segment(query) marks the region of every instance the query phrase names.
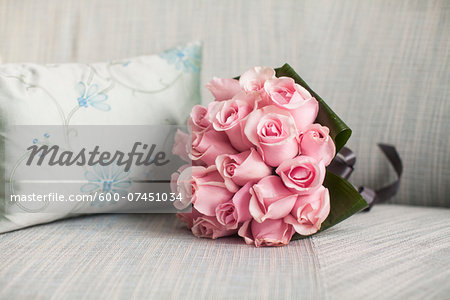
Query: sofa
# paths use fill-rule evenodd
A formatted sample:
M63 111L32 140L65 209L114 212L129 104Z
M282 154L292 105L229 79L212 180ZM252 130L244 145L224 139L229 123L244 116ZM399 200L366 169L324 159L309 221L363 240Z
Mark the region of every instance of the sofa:
M303 299L446 299L450 293L450 186L450 140L447 135L450 117L449 96L450 58L450 7L448 1L367 1L349 0L339 1L251 0L247 1L47 0L2 0L0 4L0 63L34 62L38 63L95 62L154 53L186 41L200 40L203 44L202 85L213 77L234 77L254 65L281 66L286 62L293 66L309 84L341 117L354 131L348 145L357 155L356 168L350 180L355 186L380 187L396 178L394 173L376 146L377 141L395 145L403 161L404 169L398 194L387 202L377 204L368 212L362 212L319 234L276 248L254 248L233 237L211 240L195 238L172 214L110 214L88 215L0 234L0 299L195 299L200 298ZM206 103L212 99L204 87L201 102Z

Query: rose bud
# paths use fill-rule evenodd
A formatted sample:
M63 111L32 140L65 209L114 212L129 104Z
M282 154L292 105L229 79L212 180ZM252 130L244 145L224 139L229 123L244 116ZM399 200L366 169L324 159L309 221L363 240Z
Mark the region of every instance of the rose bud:
M324 163L308 156L301 156L303 155L284 161L276 170L276 172L280 177L286 187L292 192L301 195L309 194L317 190L322 185L326 172Z
M275 70L271 68L267 67L255 67L245 72L240 76L239 83L242 89L248 92L254 92L254 91L258 92L264 90L264 85L267 80L275 78Z
M307 126L313 123L317 116L319 108L317 100L311 96L311 94L304 88L296 83L292 78L286 77L281 77L268 80L264 83L264 88L273 103L279 107L288 110L293 117L298 130L301 131Z
M291 225L284 222L283 219L271 220L270 219L260 223L256 222L255 220L251 220L244 223L238 231L238 235L244 238L245 242L248 244L253 244L257 247L270 246L283 246L288 244L292 237L295 231Z
M278 219L283 218L289 214L295 203L298 195L290 192L283 184L280 178L277 176L272 175L264 178L250 188L251 197L249 207L250 213L255 220L260 223L265 221L267 219Z
M221 132L218 132L212 129L202 132L192 132L192 145L191 152L189 156L194 162L199 160L203 162L207 165L214 165L216 157L222 154L233 154L238 152L231 146L226 135Z
M235 234L237 231L237 229L228 229L217 221L218 220L214 217L203 216L195 219L192 226L191 230L193 234L197 237L216 239L220 237L229 236Z
M316 160L322 160L327 167L333 159L335 155L336 150L335 145L332 139L329 135L329 131L328 127L322 126L319 124L313 124L304 128L300 135L300 141L299 145L300 149L300 154L316 158Z
M250 195L249 191L252 185L253 184L249 182L240 189L233 197L231 201L226 202L219 204L216 208L216 217L219 223L223 225L228 229L236 229L238 225L246 221L251 219L252 217L249 211L249 204L251 195Z
M173 154L178 156L185 161L190 162L189 156L188 153L188 144L190 145L189 135L185 133L178 129L177 130L174 139L175 140L174 145L172 149Z
M242 93L230 100L219 102L220 104L214 106L214 109L211 109L211 114L213 126L215 130L221 132L221 131L225 132L234 148L240 151L248 150L252 145L244 134L243 130L247 116L255 109L255 99L251 94L247 95Z
M190 230L193 226L194 220L203 215L197 211L193 206L192 208L192 212L188 213L177 213L176 216L179 220L185 223Z
M188 164L180 167L176 172L172 173L171 178L170 186L172 192L179 196L177 200L172 203L177 209L182 210L186 208L192 201L192 168ZM188 170L183 173L186 169Z
M258 151L267 165L275 167L287 159L290 159L298 155L298 143L297 138L298 134L292 116L287 112L274 106L266 106L251 113L248 117L244 131L250 142L256 146Z
M241 87L245 92L250 93L257 93L260 99L258 99L257 103L257 107L260 108L266 106L270 104L270 99L265 90L264 89L264 85L266 81L275 78L275 70L271 68L267 67L254 67L241 75L239 81Z
M249 150L238 154L222 154L216 158L216 165L219 172L224 179L225 184L230 191L234 192L238 191L239 187L244 185L249 182L257 182L261 179L272 174L272 169L266 165L261 157L253 147Z
M208 109L200 105L195 105L192 109L191 114L190 112L190 117L188 120L188 125L192 133L193 132L202 132L208 130L211 126L211 122L209 121L208 114Z
M293 225L295 231L304 236L316 233L320 228L322 224L329 214L330 210L330 203L329 190L322 186L312 194L299 196L297 201L291 213L284 218L285 222Z
M176 193L181 194L181 203L173 202L177 209L182 209L186 207L192 202L194 206L200 213L211 216L214 216L216 207L221 203L231 200L233 195L226 187L221 176L214 165L207 168L200 166L194 166L183 169L177 179ZM173 192L174 187L172 187Z
M230 100L234 96L241 91L241 88L238 80L230 78L220 78L214 77L211 81L206 84L206 86L214 96L216 101Z

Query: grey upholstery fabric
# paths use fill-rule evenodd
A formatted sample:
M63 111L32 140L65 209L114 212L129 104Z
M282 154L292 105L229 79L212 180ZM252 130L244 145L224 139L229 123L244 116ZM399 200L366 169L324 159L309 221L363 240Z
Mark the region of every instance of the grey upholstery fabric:
M385 205L376 207L370 213L361 213L349 219L341 224L322 233L313 238L314 245L318 255L322 277L333 299L443 299L448 298L450 287L448 283L450 276L450 239L450 209L444 209L440 210L427 208L394 206Z
M445 299L450 291L448 280L450 273L450 210L389 205L379 205L369 213L361 213L334 227L309 239L294 241L282 248L253 248L236 237L213 240L194 238L173 215L100 215L66 220L0 235L0 299L130 299L169 298L200 299L204 297L211 299L249 298L260 299Z
M446 183L450 181L450 140L447 136L450 116L449 100L450 60L450 2L443 0L363 1L355 0L333 1L329 0L315 1L276 0L224 1L70 0L2 0L0 4L0 55L4 62L90 62L153 53L188 40L199 39L204 41L203 83L213 76L234 76L255 65L281 66L285 61L290 63L354 130L350 145L358 155L355 183L377 187L390 180L389 167L375 145L377 141L396 144L405 163L405 172L400 193L393 201L399 203L410 204L450 206L450 186ZM210 98L204 91L204 103Z

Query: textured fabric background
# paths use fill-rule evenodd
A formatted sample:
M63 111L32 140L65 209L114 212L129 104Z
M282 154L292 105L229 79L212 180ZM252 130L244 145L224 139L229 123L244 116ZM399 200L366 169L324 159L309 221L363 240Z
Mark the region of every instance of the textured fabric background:
M379 205L369 213L361 213L327 231L308 239L291 242L288 246L279 248L256 248L246 245L240 238L228 238L215 240L199 239L191 235L173 215L100 215L67 220L0 235L0 299L172 299L351 299L446 299L450 292L448 281L450 274L450 209Z
M339 1L267 1L222 1L72 0L1 0L0 5L0 55L5 62L93 62L155 52L188 40L199 39L204 41L203 83L213 76L234 76L255 65L279 66L288 61L355 131L349 145L358 155L357 171L354 176L354 183L378 187L392 179L392 172L376 146L376 142L395 143L404 161L405 171L400 193L393 201L397 203L450 206L450 168L450 144L448 136L450 113L449 102L450 60L450 1L440 1L378 1L343 0ZM203 90L205 103L210 97Z

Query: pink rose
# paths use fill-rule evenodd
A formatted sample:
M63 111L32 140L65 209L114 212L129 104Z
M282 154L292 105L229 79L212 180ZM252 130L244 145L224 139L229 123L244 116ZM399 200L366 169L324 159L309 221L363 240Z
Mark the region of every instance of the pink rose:
M333 159L335 155L336 150L335 145L332 139L329 135L329 131L328 127L322 126L319 124L313 124L304 128L300 135L300 144L299 142L300 150L300 154L316 158L316 160L323 160L325 165L328 166Z
M319 108L317 100L311 96L311 94L304 88L296 83L292 78L286 77L282 77L278 78L274 78L266 81L264 85L264 89L274 103L278 106L289 111L293 117L298 130L300 131L305 127L313 123L317 116Z
M175 172L171 176L171 181L170 183L171 191L181 198L173 202L173 204L177 209L182 210L186 208L190 204L192 200L192 167L189 165L183 165ZM196 167L195 171L199 170L201 171L206 168L200 167Z
M193 225L194 221L194 220L203 215L200 213L194 208L192 208L192 212L188 213L177 213L176 215L178 219L186 224L189 229L191 229Z
M235 204L231 201L219 204L216 208L216 215L217 221L228 229L236 229L238 226L238 221L236 217L236 209Z
M188 153L188 143L190 146L189 135L185 133L178 129L177 130L174 139L175 140L174 145L172 149L173 154L178 156L185 161L190 162L189 156Z
M313 193L308 195L299 196L297 201L291 213L284 218L285 222L293 225L295 231L304 236L316 233L320 228L323 222L329 214L330 210L330 203L329 190L322 186Z
M222 154L233 154L238 152L231 146L226 135L221 132L216 131L211 129L203 132L192 132L192 143L191 152L189 156L193 161L199 160L203 162L207 165L214 165L216 157Z
M220 78L214 77L210 82L206 84L206 86L214 96L216 101L221 101L230 99L234 96L241 91L241 88L238 80L230 78Z
M248 244L253 244L257 247L268 246L283 246L288 244L292 237L295 232L292 225L285 223L283 219L271 220L270 219L263 222L264 223L259 223L254 220L246 221L239 230L238 235L244 238L245 242Z
M297 194L292 194L283 184L280 178L277 176L271 175L273 176L268 176L262 179L250 189L251 198L250 200L249 209L252 216L257 222L261 223L268 219L278 219L283 218L289 214L293 207L298 196Z
M245 72L245 73L240 76L239 82L243 90L248 93L255 93L259 95L259 98L256 106L259 108L266 106L270 104L270 99L264 89L264 85L267 80L275 78L275 73L274 69L266 67L255 67Z
M172 179L176 179L176 187L172 182L172 191L181 195L182 201L175 201L174 204L177 209L184 209L192 202L194 206L200 213L211 216L214 216L216 207L221 203L231 200L234 194L227 189L221 176L214 165L207 168L200 166L185 167L178 176L172 175Z
M249 182L256 182L263 178L272 174L272 169L265 164L261 157L253 147L249 150L238 154L224 154L217 157L216 162L217 169L224 179L225 184L230 191L234 192L238 191L239 187L244 185Z
M246 221L251 219L252 217L249 211L249 204L251 195L250 195L249 191L252 185L253 184L249 182L240 189L233 197L231 201L226 202L219 204L216 208L216 215L218 222L224 226L229 229L237 229L238 225Z
M285 161L276 169L276 172L280 177L286 187L292 192L301 195L309 194L315 191L322 185L325 175L326 170L323 161L318 161L311 157L302 155Z
M192 198L192 202L194 206L199 212L209 216L215 216L215 210L218 205L232 199L233 193L227 189L221 176L214 165L199 172L195 172L195 169L192 173L193 180L192 187L193 191Z
M262 91L264 87L266 80L275 78L275 73L274 69L267 67L255 67L245 72L240 76L239 83L243 90L247 92Z
M298 155L298 143L297 138L298 134L292 117L288 112L273 106L266 106L251 113L248 117L244 132L250 142L256 146L258 151L261 155L267 165L276 167L286 159L290 159Z
M211 124L211 123L208 118L208 109L200 105L195 105L192 109L191 114L190 112L190 117L188 120L188 125L191 129L192 132L201 132L205 131L210 128Z
M236 97L230 100L220 102L214 106L214 109L211 109L212 120L213 126L216 131L223 131L225 132L234 148L240 151L248 150L252 145L243 133L243 130L247 116L254 110L255 104L255 99L251 96L253 95L239 94Z
M235 234L237 231L237 229L228 229L223 225L219 223L215 217L202 216L195 219L192 226L191 230L193 234L197 237L216 239L220 237L229 236Z

